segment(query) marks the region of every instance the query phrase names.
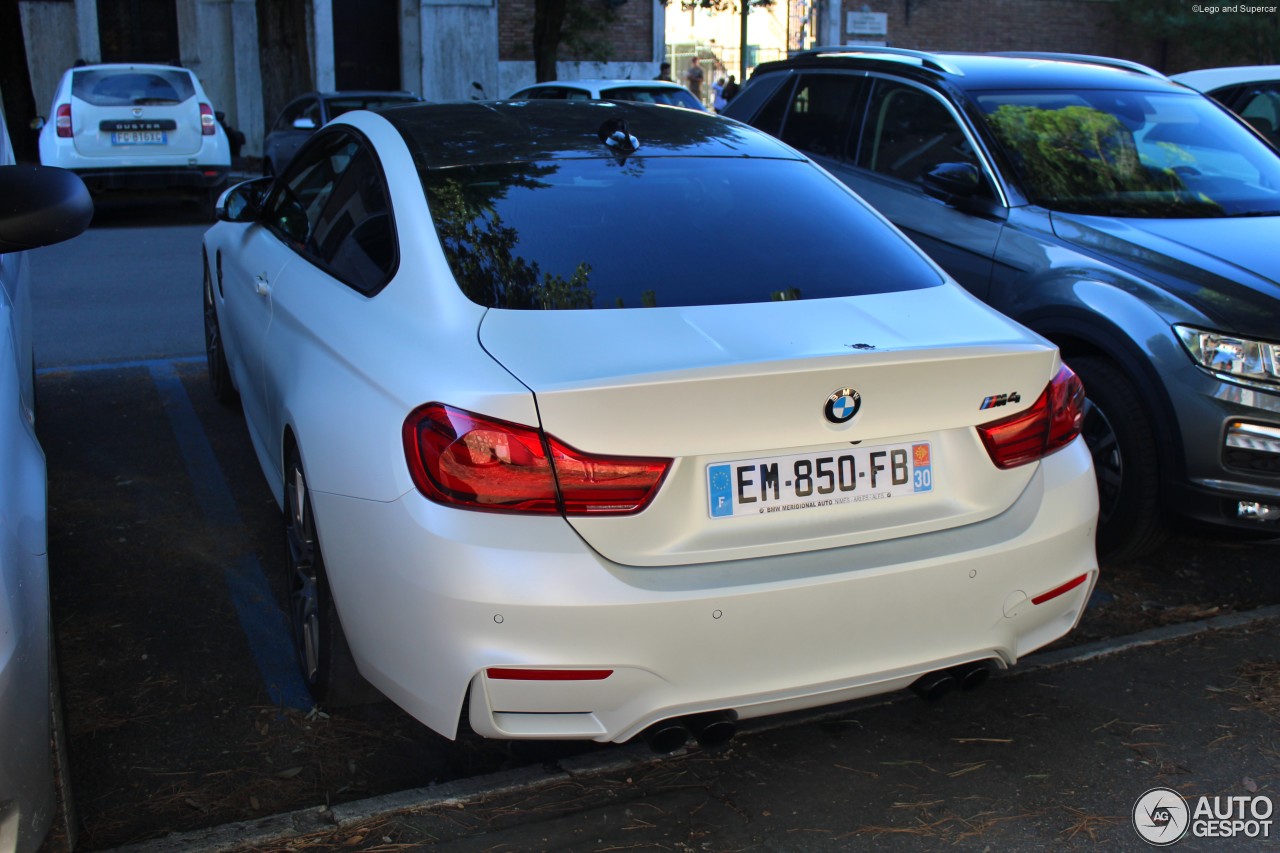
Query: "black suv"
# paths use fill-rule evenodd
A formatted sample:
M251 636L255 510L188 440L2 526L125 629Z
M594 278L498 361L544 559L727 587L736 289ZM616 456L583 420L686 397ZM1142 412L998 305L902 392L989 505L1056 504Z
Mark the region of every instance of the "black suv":
M1250 128L1213 101L1143 66L1119 60L1059 54L936 54L889 48L822 48L761 66L725 113L780 137L834 173L904 231L971 292L1055 342L1084 381L1089 399L1085 428L1097 471L1101 502L1098 550L1114 560L1135 556L1160 541L1171 515L1280 536L1280 155Z

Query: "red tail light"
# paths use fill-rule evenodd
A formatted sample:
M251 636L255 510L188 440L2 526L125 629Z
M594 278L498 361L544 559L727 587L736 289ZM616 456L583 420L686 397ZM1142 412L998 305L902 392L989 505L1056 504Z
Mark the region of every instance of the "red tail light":
M201 126L202 135L215 135L215 117L212 108L209 104L201 103L199 106L200 110Z
M55 119L56 136L62 138L69 138L73 137L72 126L71 108L70 104L62 104L57 107Z
M405 453L414 483L425 497L442 504L469 509L521 513L564 513L572 515L630 514L644 509L657 491L671 462L665 459L594 456L574 449L535 428L484 417L437 403L423 405L408 416L402 429Z
M1081 380L1064 364L1044 392L1030 409L1013 416L979 426L978 431L991 458L998 468L1007 469L1033 462L1070 443L1080 432L1083 415L1084 391Z

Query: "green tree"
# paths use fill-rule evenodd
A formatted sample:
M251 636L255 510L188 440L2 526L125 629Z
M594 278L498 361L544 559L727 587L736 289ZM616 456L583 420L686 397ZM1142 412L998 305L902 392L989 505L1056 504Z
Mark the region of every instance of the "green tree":
M1202 195L1190 192L1174 168L1153 168L1142 163L1132 134L1117 117L1089 106L1075 105L1052 109L1004 104L988 117L989 126L1010 155L1028 189L1038 202L1055 209L1097 214L1126 215L1158 214L1168 216L1188 215L1213 216L1222 215L1221 207ZM1171 160L1177 160L1178 148L1170 146Z
M536 0L532 43L537 83L556 80L560 48L567 47L576 57L599 61L607 60L612 49L611 43L601 35L617 20L616 8L617 0Z
M1184 0L1123 0L1115 4L1117 20L1134 33L1158 41L1165 47L1176 44L1184 51L1194 56L1196 67L1247 64L1275 64L1280 53L1280 16L1274 13L1242 14L1197 12L1196 9L1222 4L1193 4ZM1185 70L1160 68L1167 71ZM1162 56L1161 66L1167 64Z
M277 115L290 100L315 86L312 79L306 26L307 8L305 0L272 0L256 4L265 128L270 128Z
M582 309L594 307L595 295L588 285L591 269L589 264L580 262L569 278L541 271L538 264L515 253L520 238L515 229L507 226L495 209L495 201L507 192L492 182L468 182L447 178L428 182L428 193L440 240L446 248L456 280L466 296L477 304L515 309ZM530 174L510 186L537 186L536 177Z

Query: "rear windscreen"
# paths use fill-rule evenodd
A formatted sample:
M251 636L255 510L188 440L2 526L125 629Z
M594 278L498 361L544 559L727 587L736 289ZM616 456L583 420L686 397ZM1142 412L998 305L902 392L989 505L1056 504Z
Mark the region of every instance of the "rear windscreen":
M702 109L701 103L687 90L669 87L626 86L601 89L601 99L622 100L678 106L694 109Z
M194 87L189 73L177 70L93 69L73 72L72 95L76 98L97 106L137 106L175 104L191 98L194 94Z
M354 110L375 110L385 107L414 102L417 98L403 97L354 97L330 99L328 103L329 118L332 119Z
M483 306L513 309L558 309L664 307L822 298L919 289L941 284L941 277L908 242L827 175L806 161L741 158L656 157L619 159L601 158L457 167L427 171L423 178L436 228L455 278L468 298Z

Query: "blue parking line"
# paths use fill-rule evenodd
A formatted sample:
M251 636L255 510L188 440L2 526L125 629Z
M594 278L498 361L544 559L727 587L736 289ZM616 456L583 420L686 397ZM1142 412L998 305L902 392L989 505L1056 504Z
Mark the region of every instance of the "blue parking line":
M255 555L248 553L227 562L224 573L231 597L257 666L273 702L297 709L308 710L314 705L298 669L286 619L278 606L267 582L262 565ZM177 439L197 501L205 518L215 525L234 529L242 525L234 499L202 426L172 362L152 361L138 364L148 368Z
M75 373L136 368L145 368L149 369L171 365L203 363L205 359L204 355L174 358L91 363L68 365L58 365L41 367L36 370L38 376L62 373Z

